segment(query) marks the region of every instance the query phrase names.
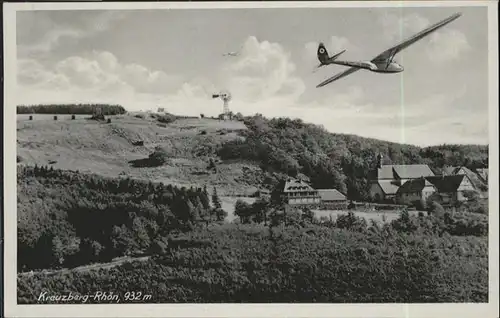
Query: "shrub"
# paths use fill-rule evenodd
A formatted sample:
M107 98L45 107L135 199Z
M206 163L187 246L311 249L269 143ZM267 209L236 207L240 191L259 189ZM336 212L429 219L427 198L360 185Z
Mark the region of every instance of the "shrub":
M111 118L108 118L107 121L108 124L111 123Z
M452 215L447 214L445 221L446 225L446 230L449 234L459 236L488 236L488 219L486 215L473 213L455 213Z
M234 119L238 121L242 121L244 120L244 116L239 112L235 114L232 117L232 119Z
M169 157L166 149L158 146L155 149L149 156L149 160L152 165L161 165L165 164L168 160Z
M176 116L168 113L161 115L156 119L161 123L163 123L168 124L174 122L177 118Z
M351 231L362 232L366 230L367 228L367 223L365 219L361 217L357 217L352 211L350 211L346 214L340 215L337 218L336 223L336 227L339 228L343 229L347 229Z
M436 217L441 217L444 215L445 211L443 207L437 202L435 201L431 201L429 204L428 212L433 215L438 216Z
M424 199L420 199L413 202L413 204L417 210L424 211L428 210L427 209L427 203Z

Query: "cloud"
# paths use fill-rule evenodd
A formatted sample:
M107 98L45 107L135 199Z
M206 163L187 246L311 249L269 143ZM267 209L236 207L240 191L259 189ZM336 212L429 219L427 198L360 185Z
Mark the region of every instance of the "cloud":
M416 43L427 41L425 51L428 58L431 62L438 63L443 63L461 58L463 54L471 49L465 34L453 28L452 23L432 33L426 38L422 39ZM386 38L390 40L391 44L396 44L421 31L437 21L431 21L417 14L413 14L401 16L385 13L379 20L383 27Z
M95 92L105 92L112 93L126 89L129 89L139 93L161 93L171 90L174 85L180 80L177 77L168 75L161 71L153 71L148 69L143 66L135 64L130 64L122 65L111 52L97 52L95 51L83 56L72 56L56 63L51 67L45 67L34 59L18 59L18 84L22 86L50 89L85 90L89 90Z
M291 54L285 51L283 47L276 43L271 43L267 41L259 42L256 37L250 36L245 42L240 55L234 62L230 62L223 70L224 81L227 88L241 100L248 102L256 102L275 97L285 98L290 100L290 102L295 101L305 91L305 85L302 79L295 75L296 67L291 58Z
M40 59L18 59L18 104L63 103L77 103L96 102L120 104L131 111L153 109L164 107L167 111L179 114L217 116L222 110L222 102L210 95L222 89L228 89L234 97L230 104L230 110L248 115L261 113L269 117L287 116L322 125L332 132L349 133L399 142L408 142L418 144L432 144L442 142L480 142L484 140L484 117L479 114L475 117L462 113L448 111L457 99L467 93L464 87L452 100L444 94L436 94L401 104L385 105L375 104L368 88L361 86L348 86L341 90L313 91L314 99L307 101L300 100L306 90L304 79L298 75L292 56L283 46L251 36L245 41L240 56L227 61L218 73L190 79L148 68L139 64L124 64L111 52L90 52L62 59L51 64ZM328 47L333 53L340 48L356 48L346 39L332 37ZM314 59L317 44L314 44Z
M468 42L466 37L463 33L456 30L451 29L449 30L444 30L441 32L433 35L430 40L430 45L427 50L427 53L432 62L441 63L448 61L460 59L462 53L468 52L471 48Z
M41 98L46 102L57 102L59 95L69 99L74 96L75 101L79 101L85 96L90 99L104 100L114 96L133 108L147 106L148 100L153 108L160 101L169 104L183 104L178 110L185 109L185 104L194 101L201 103L215 103L211 99L211 94L221 89L227 89L243 103L256 103L270 100L293 104L306 88L302 79L294 74L296 67L291 59L291 55L278 44L265 41L259 41L254 37L249 37L244 44L241 55L236 59L226 64L218 76L222 80L216 85L208 78L197 78L186 81L180 77L157 70L151 70L139 64L123 64L110 52L93 52L66 58L51 65L43 65L35 59L18 59L18 83L23 90L36 90L37 94L22 94L20 103L39 103L36 99ZM65 90L62 96L51 92ZM48 94L42 95L41 90L46 90Z
M27 11L18 13L17 32L18 54L22 57L38 54L45 54L49 53L58 47L66 40L79 40L107 30L115 23L127 16L127 11L83 11L68 12L61 20L61 15L57 15L50 11Z

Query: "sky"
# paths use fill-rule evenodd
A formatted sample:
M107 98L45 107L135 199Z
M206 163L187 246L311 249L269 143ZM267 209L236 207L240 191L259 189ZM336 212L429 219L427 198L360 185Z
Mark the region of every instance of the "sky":
M249 115L260 113L267 117L291 117L322 126L331 132L344 133L422 146L450 143L488 143L488 36L486 7L440 7L408 8L341 8L130 10L19 11L16 18L17 56L17 104L78 103L98 102L120 104L130 111L164 109L174 114L215 116L222 112L222 102L210 96L222 90L229 90L233 97L229 105L231 111ZM399 53L395 60L404 66L404 72L395 74L380 74L362 70L321 88L315 86L330 76L344 70L345 66L331 65L312 72L318 62L316 56L318 42L324 42L331 55L345 48L342 60L368 60L424 28L456 12L463 12L462 17ZM228 51L241 51L238 57L222 56Z

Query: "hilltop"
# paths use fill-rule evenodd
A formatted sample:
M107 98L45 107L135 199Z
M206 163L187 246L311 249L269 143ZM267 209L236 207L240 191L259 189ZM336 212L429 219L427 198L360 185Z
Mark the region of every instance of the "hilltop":
M178 118L173 123L163 124L151 117L120 115L111 117L111 123L100 122L83 118L58 120L51 119L30 121L18 118L17 138L18 154L25 165L51 165L57 169L72 170L112 177L125 176L183 186L202 186L206 184L220 186L223 192L255 192L258 182L253 180L259 177L259 168L252 164L241 162L216 163L217 173L207 169L211 160L218 161L212 155L217 147L225 142L238 139L238 132L247 129L243 123L236 121L221 121L214 119ZM133 163L148 157L158 147L164 150L168 158L168 162L162 166L154 167L135 167Z
M174 117L162 124L158 114L110 115L111 123L107 123L80 118L73 120L34 120L18 119L18 155L25 164L53 165L56 169L68 169L114 177L124 176L182 186L216 186L222 195L250 195L260 188L269 187L284 175L297 176L307 179L317 188L336 188L357 200L365 199L369 173L375 167L377 154L382 154L384 163L410 164L425 163L437 172L446 165L466 166L472 169L488 166L488 146L468 145L446 145L424 148L356 136L328 132L324 128L295 119L281 118L268 119L259 115L226 121L210 118L190 118ZM144 166L142 162L157 150L167 157L165 164L158 166Z

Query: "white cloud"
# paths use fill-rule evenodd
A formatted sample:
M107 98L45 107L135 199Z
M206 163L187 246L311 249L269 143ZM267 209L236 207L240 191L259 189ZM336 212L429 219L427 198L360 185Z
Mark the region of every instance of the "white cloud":
M485 137L480 120L485 116L470 117L457 113L450 114L449 110L455 100L442 95L435 95L401 105L374 105L362 86L352 86L342 90L323 91L313 101L305 102L299 100L305 90L304 80L296 74L296 68L291 55L281 45L249 37L244 45L240 56L229 60L219 74L210 74L214 77L200 77L186 81L159 70L152 70L137 64L122 64L111 52L95 52L67 58L52 65L43 65L34 59L18 59L18 104L103 102L123 105L127 110L154 109L160 106L173 113L191 115L205 114L209 116L218 115L222 109L222 101L212 98L211 94L221 89L229 89L234 97L230 105L231 110L249 115L259 113L269 117L287 116L322 125L332 132L349 133L394 141L416 143L460 142L464 140L479 142ZM347 47L355 47L334 37L331 42ZM465 87L456 99L466 93ZM443 131L437 137L435 131ZM453 127L444 131L442 127ZM452 125L457 122L465 125Z
M442 63L458 59L471 48L464 33L453 28L452 23L434 32L427 37L416 43L427 42L425 49L426 55L431 62ZM379 19L384 29L384 34L391 41L389 45L396 44L421 31L437 21L431 21L417 14L401 16L386 13ZM411 48L406 49L411 51Z
M471 49L466 37L463 33L456 30L451 29L449 30L444 30L439 33L433 35L430 40L430 45L427 50L428 55L432 62L441 63L452 60L456 60L460 58L462 53L464 53Z
M51 16L52 12L48 11L44 12L31 12L27 11L19 15L18 30L19 35L18 52L19 56L26 56L36 54L47 54L56 48L63 40L68 39L79 40L105 31L110 28L113 24L127 16L127 11L112 11L76 12L69 16L73 19L67 21L59 22L55 21Z
M249 102L255 102L274 97L289 98L291 103L296 100L305 90L305 85L302 79L295 75L296 67L292 61L290 53L286 52L283 47L278 44L265 41L259 42L255 37L251 36L246 41L242 49L240 56L233 62L227 64L223 71L223 76L226 87L241 100Z
M113 93L125 89L133 90L138 93L163 93L172 89L178 80L176 76L170 76L161 71L152 71L140 65L134 64L121 65L111 52L93 52L84 56L72 56L58 62L50 68L43 66L35 60L31 59L18 59L18 83L23 86L51 89L84 90Z

